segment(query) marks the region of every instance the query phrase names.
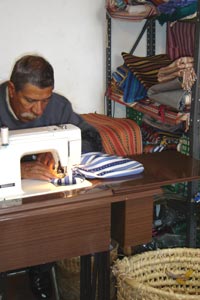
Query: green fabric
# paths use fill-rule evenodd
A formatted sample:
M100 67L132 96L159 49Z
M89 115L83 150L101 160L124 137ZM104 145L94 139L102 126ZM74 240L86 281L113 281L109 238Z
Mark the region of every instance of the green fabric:
M163 25L165 22L172 21L170 22L174 21L179 20L193 14L197 11L197 2L195 2L187 6L183 7L178 7L176 10L176 12L170 15L168 14L160 14L157 18L160 24Z

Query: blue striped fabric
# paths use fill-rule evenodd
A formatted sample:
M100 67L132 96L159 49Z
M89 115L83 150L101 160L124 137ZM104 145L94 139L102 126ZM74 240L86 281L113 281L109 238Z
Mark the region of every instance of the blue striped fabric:
M85 176L85 178L91 179L98 178L113 178L133 175L141 173L144 169L143 165L136 161L118 156L106 154L99 152L91 152L82 155L82 159L81 163L75 170L76 174L81 174Z
M63 178L59 179L58 178L52 179L51 183L58 185L64 185L75 184L79 182L83 181L83 179L110 179L120 177L135 175L143 172L144 168L142 164L134 160L133 160L119 156L106 154L99 152L88 152L90 153L83 154L80 165L73 168L72 182L70 182L68 175Z

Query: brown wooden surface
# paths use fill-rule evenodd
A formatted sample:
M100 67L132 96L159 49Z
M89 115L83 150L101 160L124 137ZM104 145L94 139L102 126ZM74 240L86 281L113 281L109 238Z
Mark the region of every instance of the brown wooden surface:
M111 234L111 203L112 205L112 230L125 245L140 244L151 237L152 211L152 199L153 195L161 193L160 187L164 185L179 182L183 182L189 180L196 180L200 178L200 166L199 161L196 161L175 151L160 152L162 153L146 154L133 158L144 163L144 173L130 178L124 178L116 180L92 180L93 185L92 188L88 188L41 196L24 199L21 205L15 206L5 207L5 203L1 203L0 214L0 230L1 234L0 247L0 271L3 271L58 260L63 258L108 250ZM115 211L117 202L122 209ZM118 226L122 233L118 229L114 226Z
M136 246L150 241L152 237L153 208L153 197L149 196L150 197L136 199L133 201L129 201L117 202L112 204L111 229L111 234L113 239L117 240L119 244L123 247Z
M137 156L134 156L134 159L142 163L144 167L144 172L129 181L125 181L113 188L114 194L126 192L126 193L131 192L134 187L134 192L149 189L159 188L162 186L180 182L191 181L200 178L200 161L192 159L191 157L182 154L176 151L164 151L159 153L145 154Z
M0 272L49 262L69 257L88 254L88 253L104 251L109 248L110 238L110 204L104 201L98 203L94 201L93 203L76 203L68 205L50 207L22 212L18 209L17 213L12 213L11 217L8 215L0 218L1 241L0 242Z

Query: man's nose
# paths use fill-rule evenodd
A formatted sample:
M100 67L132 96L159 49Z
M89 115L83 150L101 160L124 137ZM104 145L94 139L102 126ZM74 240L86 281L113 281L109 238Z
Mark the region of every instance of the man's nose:
M43 107L41 101L36 101L38 102L35 102L32 108L32 110L35 115L42 115L43 111Z

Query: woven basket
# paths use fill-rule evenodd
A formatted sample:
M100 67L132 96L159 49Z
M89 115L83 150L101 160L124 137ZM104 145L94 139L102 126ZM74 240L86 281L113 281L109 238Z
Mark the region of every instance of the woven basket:
M80 257L72 257L74 258L67 259L57 262L56 267L56 275L58 283L58 287L60 295L62 300L79 300L80 298ZM111 243L110 258L110 264L112 265L117 258L118 256L118 243L112 239ZM115 286L116 284L114 275L113 275L111 271L110 282L110 299L112 300L116 299L116 288Z
M175 248L173 249L165 249L147 252L130 257L126 257L121 260L118 259L113 266L113 273L116 277L117 281L117 299L120 300L194 300L200 300L200 249L180 248Z

